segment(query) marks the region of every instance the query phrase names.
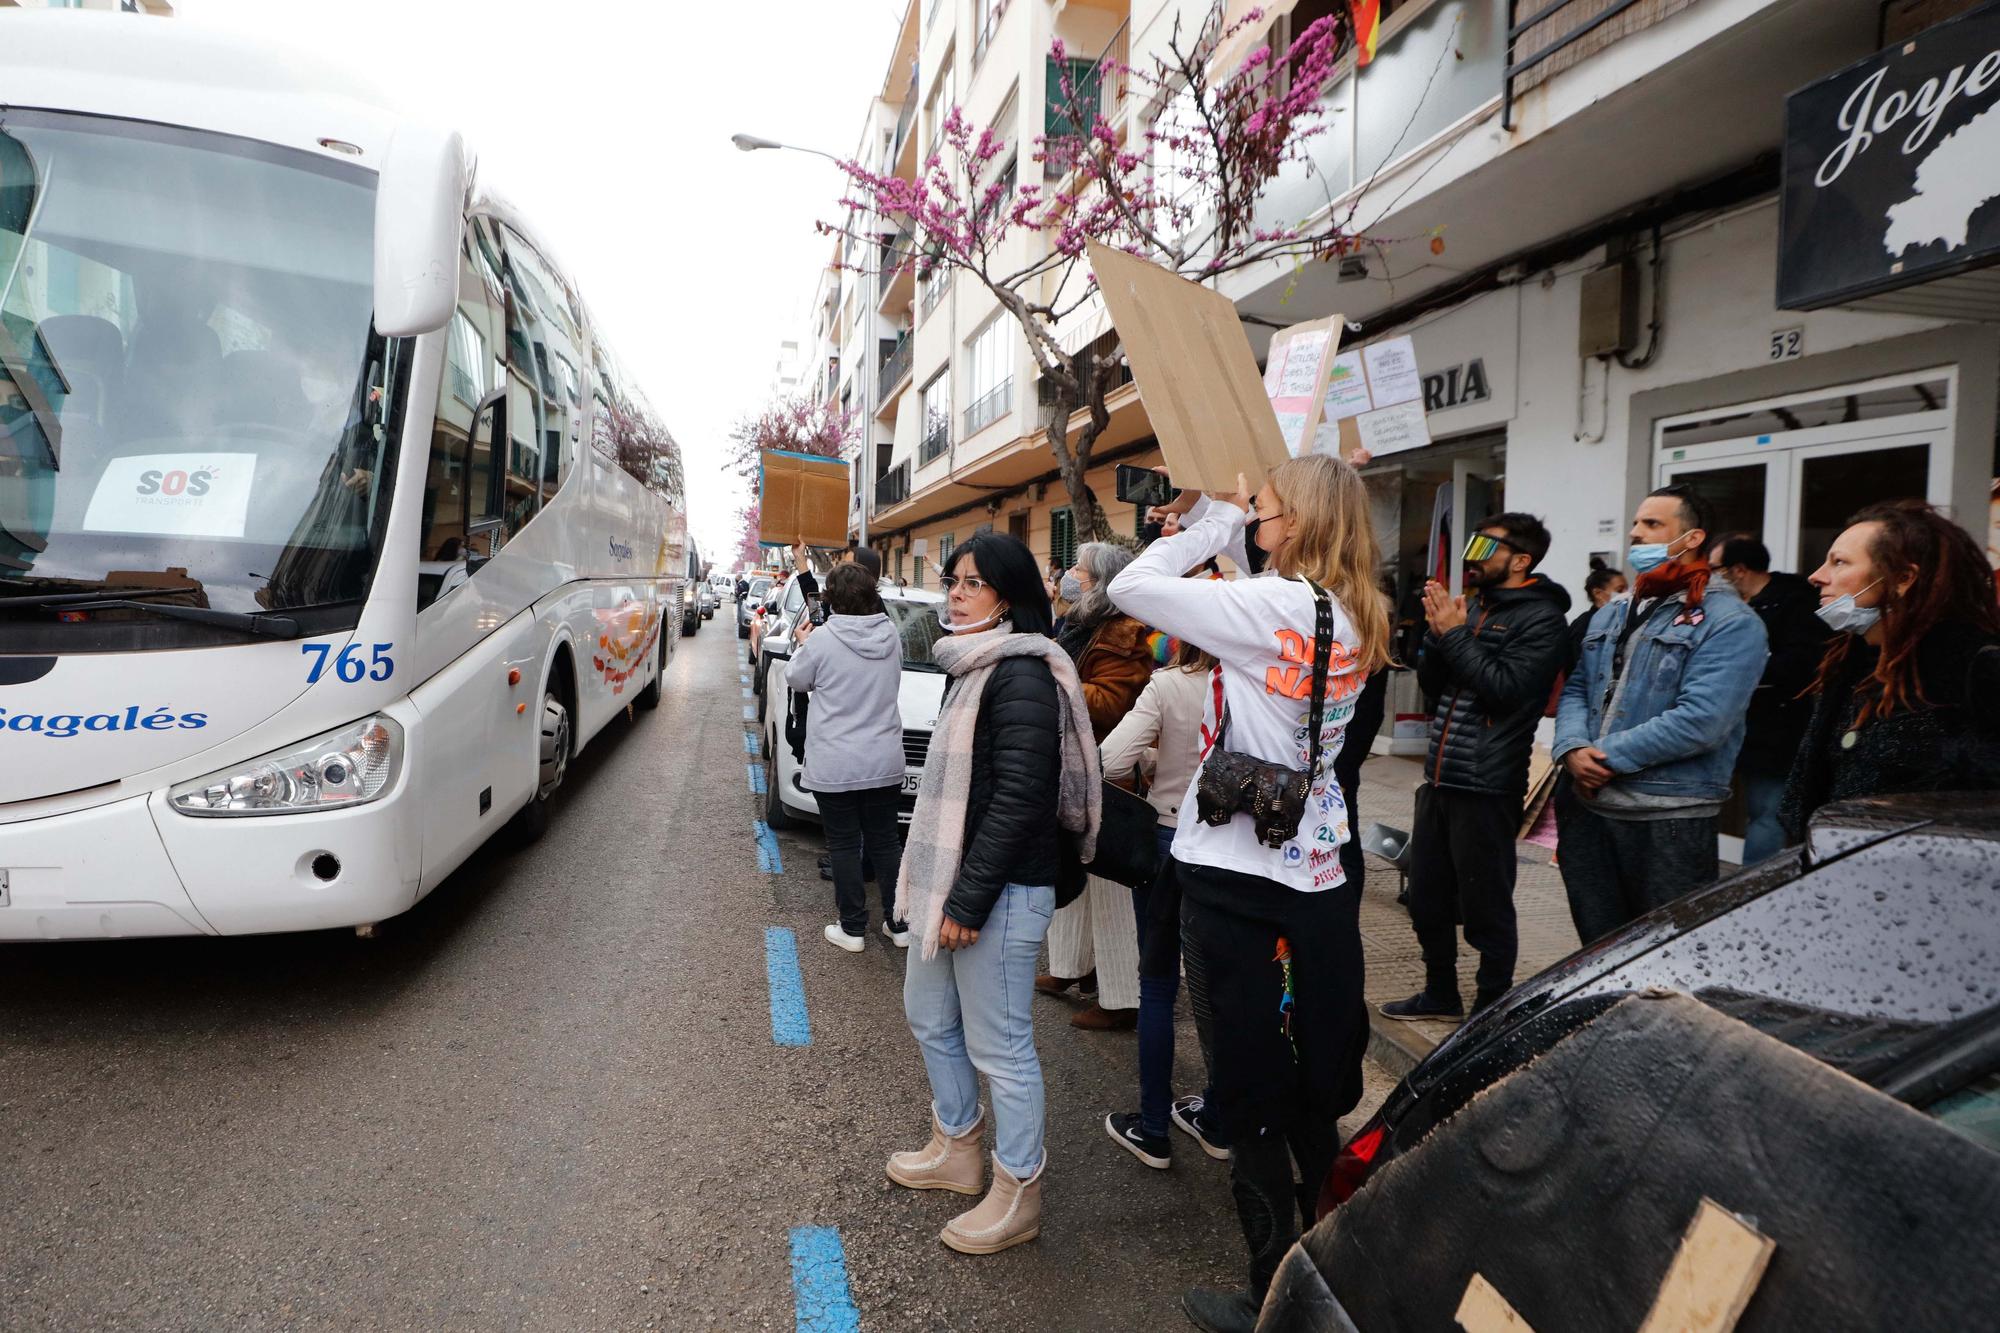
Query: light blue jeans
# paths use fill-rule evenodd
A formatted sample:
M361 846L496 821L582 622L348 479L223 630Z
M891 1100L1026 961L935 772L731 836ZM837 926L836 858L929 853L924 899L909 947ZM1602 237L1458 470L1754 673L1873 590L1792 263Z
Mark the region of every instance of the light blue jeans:
M1000 1165L1017 1179L1029 1179L1043 1164L1045 1120L1043 1077L1033 1039L1031 1003L1039 953L1056 907L1053 887L1010 884L1003 889L973 945L926 960L915 947L907 955L904 995L906 1016L921 1049L932 1090L934 1112L945 1133L956 1138L971 1129L979 1117L978 1073L987 1076L993 1105L995 1154Z

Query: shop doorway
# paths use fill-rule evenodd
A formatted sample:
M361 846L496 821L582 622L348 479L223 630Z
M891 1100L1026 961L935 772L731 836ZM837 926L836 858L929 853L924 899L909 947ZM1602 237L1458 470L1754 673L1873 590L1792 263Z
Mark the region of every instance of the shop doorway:
M1655 484L1691 484L1717 509L1716 533L1750 532L1772 551L1773 568L1810 574L1853 512L1872 502L1907 497L1948 504L1953 446L1950 404L1956 372L1944 369L1662 421L1656 425Z

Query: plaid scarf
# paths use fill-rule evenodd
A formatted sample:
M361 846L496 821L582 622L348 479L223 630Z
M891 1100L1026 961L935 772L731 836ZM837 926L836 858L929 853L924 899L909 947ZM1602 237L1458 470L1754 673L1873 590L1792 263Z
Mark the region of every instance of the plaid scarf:
M932 656L954 680L934 728L896 890L896 914L919 931L923 958L935 957L946 902L963 858L976 731L986 685L997 662L1006 657L1037 656L1047 663L1057 685L1061 755L1058 818L1060 827L1080 836L1080 858L1087 863L1094 858L1101 802L1101 771L1087 707L1073 662L1052 640L1038 634L1013 634L1010 622L993 629L935 643Z

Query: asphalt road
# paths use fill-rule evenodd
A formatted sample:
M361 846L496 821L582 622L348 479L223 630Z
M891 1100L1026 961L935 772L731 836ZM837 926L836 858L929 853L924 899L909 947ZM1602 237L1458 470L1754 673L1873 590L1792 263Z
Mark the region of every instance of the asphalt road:
M759 870L735 640L726 608L675 656L660 711L613 723L576 762L545 839L523 850L490 845L430 897L368 941L346 934L0 947L0 1329L418 1328L422 1329L807 1328L796 1320L790 1240L794 1227L837 1227L863 1329L1179 1329L1182 1288L1241 1275L1226 1169L1178 1137L1171 1171L1148 1171L1105 1138L1102 1115L1136 1105L1134 1037L1072 1030L1067 1002L1037 999L1050 1120L1044 1230L1039 1241L982 1259L946 1251L935 1233L968 1200L889 1185L882 1159L926 1138L928 1095L901 1009L902 957L877 935L858 957L824 944L832 892L816 875L817 831L778 835L783 873ZM796 931L812 1044L773 1045L764 933L773 924ZM1183 1014L1179 1084L1198 1087L1198 1054ZM1387 1079L1371 1067L1367 1107L1386 1093Z

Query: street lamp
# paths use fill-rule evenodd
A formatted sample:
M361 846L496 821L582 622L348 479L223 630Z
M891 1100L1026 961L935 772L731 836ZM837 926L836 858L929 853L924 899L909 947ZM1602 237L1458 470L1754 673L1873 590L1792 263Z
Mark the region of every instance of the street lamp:
M839 164L840 160L832 154L820 150L793 145L746 133L738 133L731 136L731 142L739 150L747 153L762 150L787 150L819 156Z

